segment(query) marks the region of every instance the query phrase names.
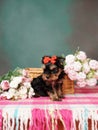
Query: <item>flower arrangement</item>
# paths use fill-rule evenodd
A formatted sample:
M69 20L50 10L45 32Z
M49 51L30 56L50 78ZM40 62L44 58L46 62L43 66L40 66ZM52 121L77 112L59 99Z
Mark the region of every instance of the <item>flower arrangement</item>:
M16 70L10 71L6 74L0 77L0 98L9 99L15 100L22 99L31 98L34 93L33 88L32 88L30 83L31 81L31 80L28 76L28 74L26 70L24 69L18 68L14 69Z
M82 51L77 50L75 53L76 54L70 54L65 57L65 63L64 70L66 74L67 72L68 77L72 80L74 80L76 85L79 87L83 87L87 86L92 87L97 85L98 81L98 61L87 57L86 53Z

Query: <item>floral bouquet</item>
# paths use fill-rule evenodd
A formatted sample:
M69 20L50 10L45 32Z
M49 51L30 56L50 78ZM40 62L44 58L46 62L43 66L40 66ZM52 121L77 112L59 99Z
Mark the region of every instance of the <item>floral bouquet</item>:
M75 53L76 54L70 54L65 57L65 63L64 70L66 74L67 72L68 77L72 80L74 80L76 85L79 87L83 87L87 86L92 87L97 85L98 81L98 61L97 61L93 59L88 58L85 52L77 50Z
M25 69L17 68L13 71L10 71L6 74L1 77L0 78L0 98L6 99L10 99L14 100L23 99L30 98L34 95L34 91L33 88L32 88L30 83L32 79L29 78L28 75L27 71Z

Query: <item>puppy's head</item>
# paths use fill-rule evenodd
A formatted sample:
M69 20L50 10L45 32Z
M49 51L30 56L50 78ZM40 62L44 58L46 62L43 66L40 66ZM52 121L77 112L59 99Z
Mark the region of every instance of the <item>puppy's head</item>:
M56 56L44 56L43 58L42 56L43 70L43 75L42 73L43 80L48 81L56 81L63 70L64 68L64 62L65 58Z

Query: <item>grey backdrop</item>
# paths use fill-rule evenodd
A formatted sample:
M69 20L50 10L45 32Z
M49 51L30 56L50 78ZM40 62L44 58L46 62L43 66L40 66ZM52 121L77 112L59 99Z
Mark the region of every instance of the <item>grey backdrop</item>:
M0 0L0 74L5 74L8 70L16 68L17 66L22 68L27 67L40 67L41 65L41 57L45 55L54 55L52 54L60 55L64 54L65 55L72 53L76 50L79 45L80 49L80 50L85 51L89 57L93 58L98 60L98 36L97 38L98 30L98 1L96 0Z

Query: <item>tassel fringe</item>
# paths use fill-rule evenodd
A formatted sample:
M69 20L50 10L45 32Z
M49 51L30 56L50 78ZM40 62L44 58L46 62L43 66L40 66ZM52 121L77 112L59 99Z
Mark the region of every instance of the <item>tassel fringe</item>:
M88 129L94 130L98 130L98 110L97 108L93 108L91 109L83 107L84 108L76 108L76 107L71 110L65 109L54 109L52 108L36 109L29 106L29 108L21 108L18 106L14 108L8 107L8 106L1 110L0 111L0 130L62 130L90 130Z

